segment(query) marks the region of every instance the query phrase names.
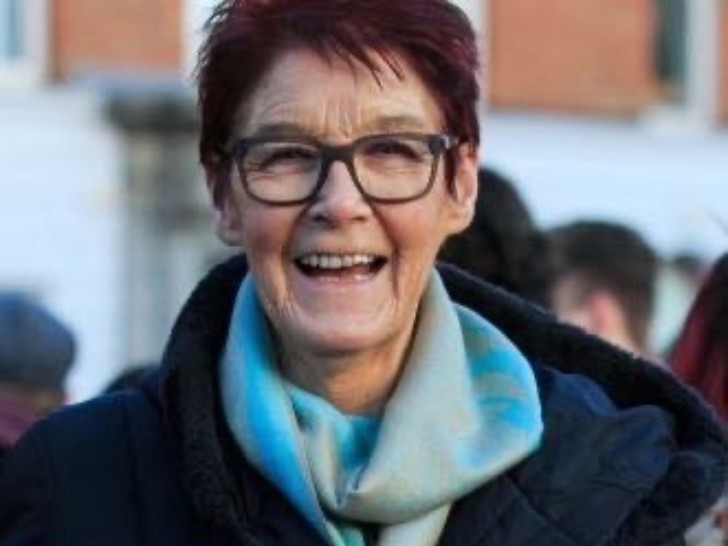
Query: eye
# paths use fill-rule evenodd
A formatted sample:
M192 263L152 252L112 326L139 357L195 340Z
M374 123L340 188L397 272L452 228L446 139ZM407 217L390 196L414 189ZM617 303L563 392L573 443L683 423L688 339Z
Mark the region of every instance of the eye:
M264 172L307 168L318 161L318 155L316 149L307 145L295 143L260 143L250 147L245 158L245 168L249 171Z
M364 155L373 159L391 159L411 161L421 161L427 152L426 145L420 141L401 138L387 137L368 142L363 151Z

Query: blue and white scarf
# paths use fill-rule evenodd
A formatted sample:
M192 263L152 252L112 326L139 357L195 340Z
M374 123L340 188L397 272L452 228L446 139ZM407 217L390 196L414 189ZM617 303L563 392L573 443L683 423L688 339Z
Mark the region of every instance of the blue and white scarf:
M220 383L225 416L237 442L248 460L291 501L309 522L332 546L364 546L363 524L374 524L380 529L377 546L432 546L438 541L453 502L509 469L537 449L543 429L537 387L529 364L515 346L491 324L468 309L452 304L436 271L429 282L420 307L415 338L401 377L380 418L346 415L325 400L289 384L279 373L273 339L250 276L243 282L235 304L227 345L221 363Z

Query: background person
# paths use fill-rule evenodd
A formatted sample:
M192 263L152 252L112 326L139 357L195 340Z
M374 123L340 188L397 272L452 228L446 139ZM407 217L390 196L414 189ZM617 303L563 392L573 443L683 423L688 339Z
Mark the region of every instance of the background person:
M42 307L27 297L14 293L0 293L0 455L4 454L36 420L65 403L64 383L75 356L75 340L70 330L59 320Z
M543 306L549 306L549 288L551 280L551 264L546 237L536 226L525 203L512 182L496 171L488 167L480 167L478 171L479 190L475 206L475 217L467 230L450 238L441 251L440 258L511 292Z
M551 297L552 307L557 316L633 353L645 355L649 353L647 342L654 304L659 257L641 235L629 227L612 222L584 220L574 222L548 230L554 270Z
M718 413L724 422L728 422L728 253L717 260L704 280L691 307L682 330L674 346L670 359L670 365L675 374L699 391Z
M644 365L455 268L434 269L435 258L443 240L470 224L476 199L479 132L476 39L465 15L445 0L241 0L225 2L215 13L200 64L201 156L218 212L218 234L246 254L212 271L193 293L171 333L156 386L105 397L55 416L34 428L7 459L0 478L0 541L4 544L159 545L434 546L476 541L502 546L584 544L677 544L688 525L718 497L727 462L725 438L697 398L660 369Z
M676 375L698 390L718 413L724 424L728 422L728 254L724 254L716 262L704 280L689 312L681 333L678 337L670 359L670 365ZM725 544L728 540L728 497L724 494L722 500L688 533L688 543L692 546L708 546Z

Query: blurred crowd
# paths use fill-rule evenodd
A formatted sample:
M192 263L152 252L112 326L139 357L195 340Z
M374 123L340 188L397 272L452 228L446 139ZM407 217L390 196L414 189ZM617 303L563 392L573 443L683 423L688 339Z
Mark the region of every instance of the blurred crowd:
M661 367L698 391L724 422L728 417L728 252L713 262L694 255L661 256L634 228L609 221L585 218L547 229L539 228L512 180L485 166L479 172L480 189L474 222L467 231L448 240L439 258L540 307L567 322ZM0 294L0 457L33 422L65 403L64 384L77 350L73 332L38 302L18 294ZM725 498L687 536L691 544L722 544L728 534ZM102 394L141 386L154 363L130 367L108 385Z
M663 257L632 227L614 222L592 219L580 219L545 230L538 228L513 182L491 169L483 167L479 173L480 191L476 208L476 218L469 231L450 240L441 256L478 276L549 309L561 319L666 369L698 392L725 423L728 418L728 252L712 263L690 253ZM725 496L685 537L689 545L718 545L728 543L728 509Z

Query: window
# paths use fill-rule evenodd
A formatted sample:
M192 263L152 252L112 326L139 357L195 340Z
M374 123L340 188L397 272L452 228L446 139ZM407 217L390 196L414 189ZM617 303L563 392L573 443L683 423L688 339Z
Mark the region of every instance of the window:
M220 1L216 0L185 0L184 5L183 33L184 39L184 66L185 76L191 76L196 64L198 50L203 40L204 34L203 26L212 13L214 6Z
M13 62L22 56L24 43L22 43L19 28L22 24L21 18L23 14L20 9L19 0L0 0L0 56L7 62Z
M25 88L36 85L41 82L45 72L46 46L47 33L46 22L46 0L0 0L0 88Z
M655 40L654 74L660 89L658 117L663 114L683 123L688 123L696 127L710 128L716 121L718 108L720 32L720 4L725 0L655 0L657 29Z
M663 100L670 103L683 103L685 99L687 50L686 46L687 24L687 12L686 0L657 0L657 26L655 68L660 86L660 93Z

